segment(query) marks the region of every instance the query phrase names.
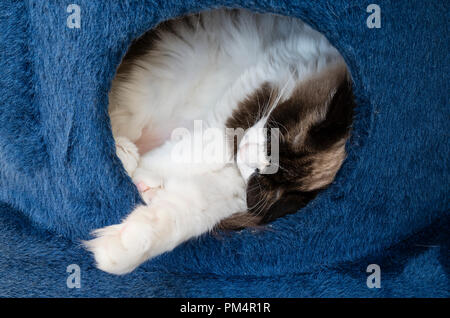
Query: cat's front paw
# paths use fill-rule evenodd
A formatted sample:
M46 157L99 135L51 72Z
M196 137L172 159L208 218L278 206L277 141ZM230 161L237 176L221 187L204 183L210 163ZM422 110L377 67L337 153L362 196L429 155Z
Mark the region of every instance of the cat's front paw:
M138 165L140 157L138 149L136 145L132 141L125 137L120 136L115 138L116 146L116 153L123 165L128 175L131 176L133 175Z
M151 226L147 222L125 221L124 223L110 226L97 230L92 233L96 238L83 242L84 246L93 254L98 268L108 273L120 275L128 273L132 271L142 263L151 257L152 241L153 234Z

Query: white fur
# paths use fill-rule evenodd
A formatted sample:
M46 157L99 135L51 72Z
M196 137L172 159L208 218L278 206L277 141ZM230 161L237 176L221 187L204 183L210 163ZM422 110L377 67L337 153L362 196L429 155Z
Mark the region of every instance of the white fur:
M113 274L126 274L148 259L172 249L181 243L211 230L217 223L235 213L246 211L245 182L256 168L262 168L268 163L263 160L256 164L246 161L252 151L260 152L263 146L249 143L251 135L257 134L255 129L266 122L261 122L247 132L238 152L238 164L231 162L191 162L175 163L173 155L177 142L166 139L175 127L184 127L193 133L193 120L201 120L204 128L225 129L225 123L239 103L266 82L274 83L283 91L278 100L285 98L293 89L294 85L331 62L340 59L339 55L323 36L299 20L271 15L257 15L242 11L236 23L232 22L227 11L219 10L202 13L206 30L200 28L194 15L191 19L198 28L195 32L187 27L177 27L176 30L185 40L168 33L161 34L162 41L148 54L135 62L138 66L134 67L129 78L125 81L119 77L114 80L110 94L110 115L118 155L126 170L137 184L143 183L151 189L141 193L147 205L138 206L121 224L109 226L94 232L96 238L84 243L94 254L98 268ZM135 144L141 137L144 129L156 139L166 140L162 145L139 157ZM218 144L224 141L218 137L211 140L202 139L203 144Z

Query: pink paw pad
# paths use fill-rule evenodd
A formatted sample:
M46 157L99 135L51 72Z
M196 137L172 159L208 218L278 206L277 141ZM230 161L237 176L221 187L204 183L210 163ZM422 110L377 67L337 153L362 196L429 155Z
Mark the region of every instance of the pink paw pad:
M150 188L150 187L146 185L146 184L142 182L138 182L136 185L139 191L142 192L148 191Z

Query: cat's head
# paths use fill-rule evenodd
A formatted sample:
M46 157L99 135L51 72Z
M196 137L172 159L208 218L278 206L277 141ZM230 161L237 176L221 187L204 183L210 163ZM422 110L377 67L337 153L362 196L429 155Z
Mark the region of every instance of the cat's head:
M282 88L268 82L241 104L227 123L229 127L242 127L247 128L245 135L237 142L236 153L237 164L247 184L247 201L248 211L261 223L266 223L286 214L296 212L307 204L322 189L328 186L334 179L345 158L345 145L350 132L355 104L349 75L345 64L338 64L327 68L305 81L295 84L289 95L279 98ZM250 118L254 119L251 127L244 127ZM260 114L258 118L248 116L251 114ZM263 104L265 109L261 110Z

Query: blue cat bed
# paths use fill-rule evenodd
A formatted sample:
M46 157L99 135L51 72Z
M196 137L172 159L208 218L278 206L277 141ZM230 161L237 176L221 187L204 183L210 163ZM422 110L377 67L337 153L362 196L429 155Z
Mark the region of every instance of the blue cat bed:
M62 296L66 297L119 296L159 296L312 297L316 296L341 297L449 296L449 141L448 134L449 114L448 1L376 1L381 9L381 28L368 28L366 21L370 14L365 10L371 2L340 1L192 1L128 1L107 2L100 0L46 1L20 1L2 0L0 4L0 228L0 296ZM299 17L324 34L339 49L351 69L358 106L353 135L348 145L349 155L334 184L300 212L277 220L269 230L254 234L247 230L220 237L204 236L146 263L129 275L118 277L96 270L91 256L80 247L80 240L89 238L90 230L119 222L139 200L139 194L116 157L107 110L107 94L114 74L131 41L161 21L188 13L219 6L244 7L261 12L272 12ZM368 264L378 264L381 271L381 288L367 288ZM70 263L81 267L81 288L68 288L66 283ZM73 2L80 6L81 28L69 28L67 6Z

